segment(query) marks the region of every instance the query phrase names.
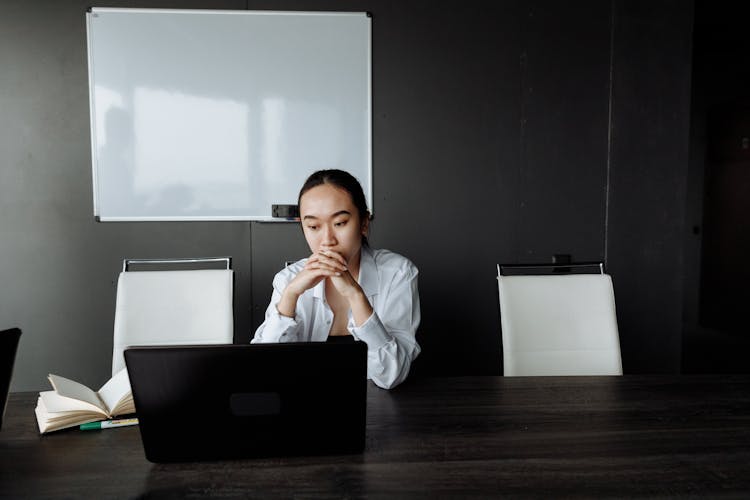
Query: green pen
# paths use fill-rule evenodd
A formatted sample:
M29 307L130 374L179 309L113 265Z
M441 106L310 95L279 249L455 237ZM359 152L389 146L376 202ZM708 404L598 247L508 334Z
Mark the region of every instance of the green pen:
M119 427L137 425L139 420L136 418L128 418L126 419L108 420L85 423L80 425L80 430L95 430Z

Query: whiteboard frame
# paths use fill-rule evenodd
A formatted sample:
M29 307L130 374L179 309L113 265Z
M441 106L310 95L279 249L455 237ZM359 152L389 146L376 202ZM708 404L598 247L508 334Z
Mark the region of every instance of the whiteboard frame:
M367 103L366 116L367 152L367 175L366 184L363 188L368 202L368 208L372 217L375 213L373 186L373 111L372 72L372 13L364 11L289 11L263 10L183 9L96 7L89 7L86 13L87 61L90 127L90 136L92 171L93 210L95 219L98 222L114 222L203 221L239 221L284 222L299 221L299 218L280 218L269 216L238 215L234 216L150 216L122 217L100 216L101 205L99 179L97 171L96 112L94 87L93 48L91 19L94 14L108 12L178 14L203 14L208 13L224 15L263 15L282 16L286 15L327 16L366 16L370 21L367 25L366 81Z

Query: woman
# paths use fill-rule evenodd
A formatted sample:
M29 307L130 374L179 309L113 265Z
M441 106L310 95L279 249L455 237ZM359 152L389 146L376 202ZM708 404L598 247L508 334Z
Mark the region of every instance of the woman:
M312 174L302 187L298 199L302 229L312 254L277 273L273 281L273 294L262 324L255 333L252 343L310 341L364 341L368 347L368 377L381 387L388 389L400 383L407 377L411 363L421 351L414 335L421 319L417 283L417 268L406 258L390 251L370 249L366 239L370 217L362 189L358 181L348 173L340 170L322 170Z

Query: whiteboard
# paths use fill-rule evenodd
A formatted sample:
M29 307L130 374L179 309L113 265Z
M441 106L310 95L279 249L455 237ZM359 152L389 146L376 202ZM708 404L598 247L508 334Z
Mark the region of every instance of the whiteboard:
M365 13L92 8L86 15L87 31L94 213L100 221L173 220L275 220L271 215L272 204L296 204L299 188L312 171L334 167L349 171L361 182L372 211L371 18Z

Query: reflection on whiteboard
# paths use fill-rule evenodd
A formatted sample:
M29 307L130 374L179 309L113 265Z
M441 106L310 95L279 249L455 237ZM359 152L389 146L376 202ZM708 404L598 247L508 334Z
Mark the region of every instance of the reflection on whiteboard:
M162 197L166 193L182 193L188 197L183 203L188 212L205 208L226 209L236 203L243 205L242 193L247 191L248 183L248 107L245 103L168 93L160 90L136 89L134 104L134 153L133 191L149 208L165 202ZM206 143L200 148L185 147L194 137L201 137Z
M89 63L95 215L105 220L269 220L273 204L295 204L298 189L309 174L320 168L341 168L351 172L360 180L371 203L370 23L367 15L352 13L285 13L238 11L189 11L126 9L94 9L88 14Z

